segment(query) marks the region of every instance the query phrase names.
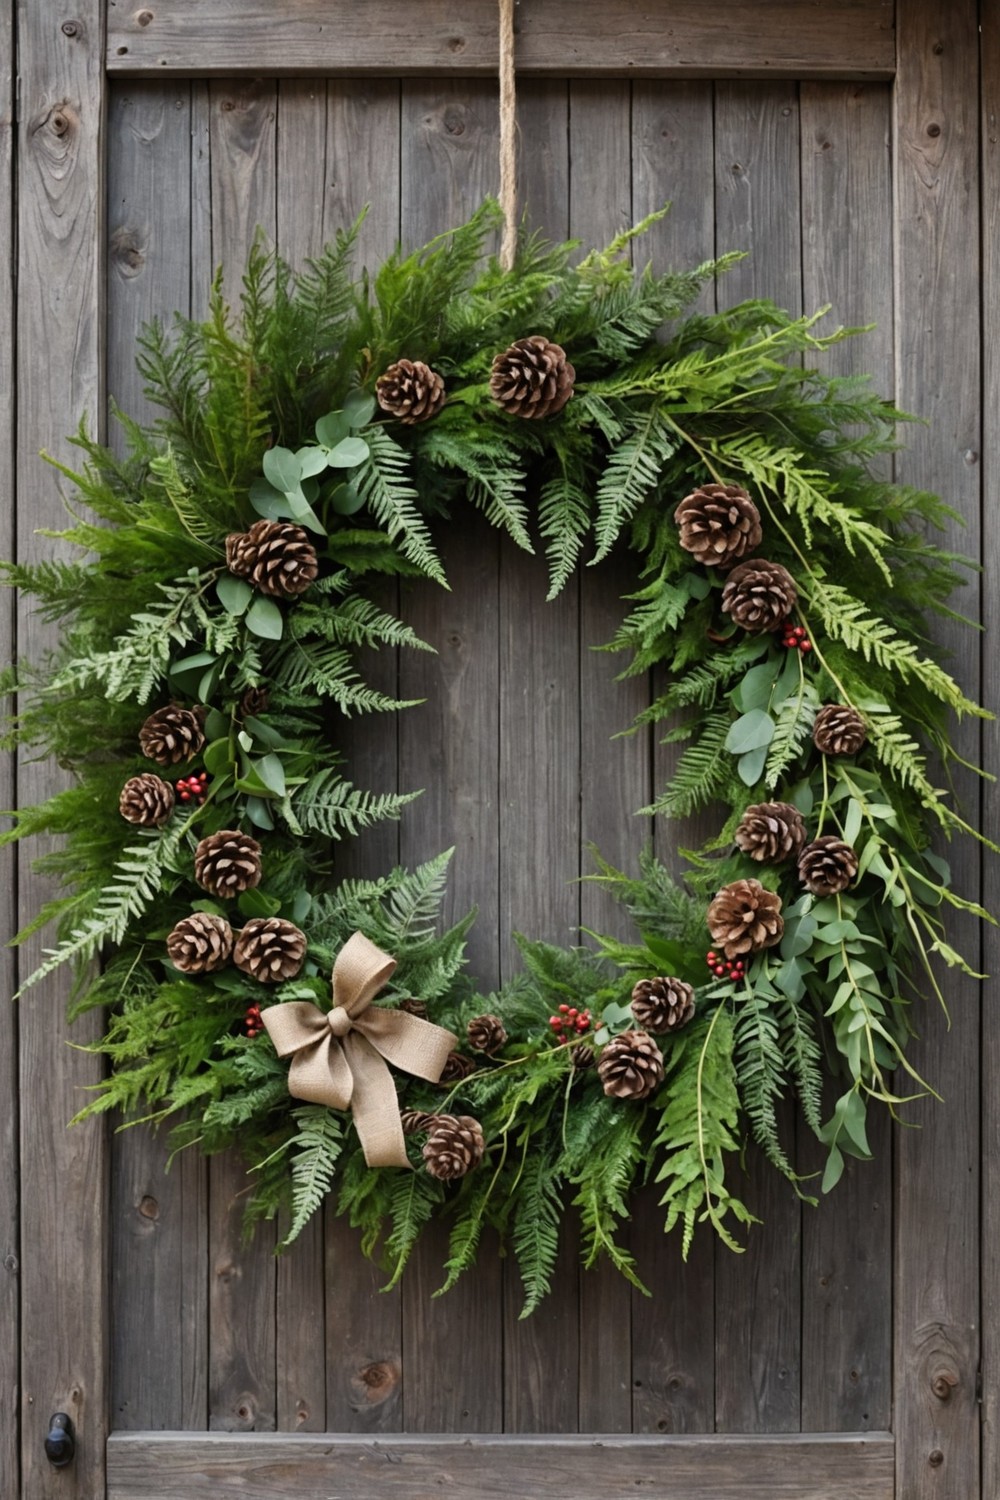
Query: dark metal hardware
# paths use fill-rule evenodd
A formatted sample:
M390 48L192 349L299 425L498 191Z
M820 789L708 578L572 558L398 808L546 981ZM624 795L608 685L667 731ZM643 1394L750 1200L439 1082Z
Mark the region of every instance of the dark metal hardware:
M44 1443L45 1453L50 1464L56 1468L63 1468L71 1463L75 1455L75 1438L72 1420L66 1413L58 1412L50 1418L50 1429Z

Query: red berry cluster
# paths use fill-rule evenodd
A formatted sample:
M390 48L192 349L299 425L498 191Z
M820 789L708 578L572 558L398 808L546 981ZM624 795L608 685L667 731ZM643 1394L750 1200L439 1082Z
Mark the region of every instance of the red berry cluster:
M260 1035L263 1030L260 1005L252 1002L247 1008L244 1023L245 1035L252 1039Z
M179 779L176 784L176 795L181 802L195 802L199 805L204 804L209 777L206 771L198 773L192 773L191 777Z
M565 1044L572 1040L574 1034L579 1035L589 1030L592 1023L590 1009L581 1010L563 1003L558 1008L558 1014L551 1015L548 1023L553 1033L554 1039L560 1044Z
M797 649L801 652L807 653L813 649L804 626L793 624L789 618L783 624L782 646L788 649Z
M742 959L731 960L713 950L709 950L706 956L706 962L712 974L718 978L728 978L735 982L742 981L747 973Z

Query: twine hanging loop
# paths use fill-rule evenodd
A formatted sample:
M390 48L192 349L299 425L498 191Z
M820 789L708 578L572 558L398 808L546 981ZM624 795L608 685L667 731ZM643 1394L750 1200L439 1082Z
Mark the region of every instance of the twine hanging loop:
M514 264L517 236L517 201L516 96L514 50L515 42L514 19L516 0L499 0L499 87L500 109L500 182L499 201L505 219L500 254L500 264L504 270L510 270Z

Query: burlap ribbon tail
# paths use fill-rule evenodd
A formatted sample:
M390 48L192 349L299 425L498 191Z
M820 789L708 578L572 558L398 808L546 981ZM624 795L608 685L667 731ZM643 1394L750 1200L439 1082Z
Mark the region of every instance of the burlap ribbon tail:
M349 939L336 958L333 971L333 1008L326 1014L310 1001L294 1001L269 1007L262 1012L262 1021L280 1057L292 1056L288 1088L291 1096L340 1110L351 1109L368 1166L408 1166L395 1085L386 1062L428 1082L437 1082L457 1037L439 1026L402 1011L370 1005L392 974L397 962L358 932Z

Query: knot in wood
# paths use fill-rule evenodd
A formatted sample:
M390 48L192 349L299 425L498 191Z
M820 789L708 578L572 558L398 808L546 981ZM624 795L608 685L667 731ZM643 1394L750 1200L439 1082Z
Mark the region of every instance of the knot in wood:
M375 1406L385 1402L397 1389L399 1382L399 1370L393 1363L380 1360L372 1362L358 1370L353 1382L362 1402L366 1405Z
M935 1468L941 1466L944 1461L944 1452L940 1449L933 1449L928 1456L928 1462L930 1466Z
M76 38L80 33L80 23L76 20L68 20L62 23L61 28L62 33L69 38Z
M159 1217L159 1205L156 1199L148 1195L144 1195L138 1206L138 1213L144 1218L151 1221L157 1221Z
M122 226L113 231L110 240L110 254L115 267L122 276L128 279L138 274L145 264L145 253L137 230Z
M136 24L140 27L145 27L149 25L154 18L153 12L147 9L144 9L137 12L134 18Z
M959 1376L951 1369L943 1368L934 1374L931 1380L931 1389L934 1395L942 1401L948 1401L954 1388L959 1385Z

